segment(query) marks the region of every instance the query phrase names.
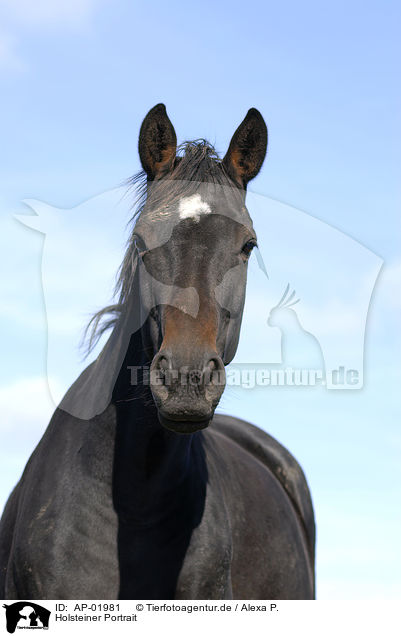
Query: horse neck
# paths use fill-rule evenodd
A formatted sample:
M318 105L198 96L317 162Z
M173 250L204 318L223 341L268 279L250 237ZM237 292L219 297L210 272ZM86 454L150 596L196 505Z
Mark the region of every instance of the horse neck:
M149 363L141 353L143 347L137 336L133 336L116 386L114 398L117 421L115 448L113 485L114 504L117 510L131 520L140 523L149 524L168 514L169 510L175 507L195 475L202 481L203 464L202 460L201 433L182 435L169 431L160 424L149 387L138 371L138 382L135 387L128 386L131 375L130 367L141 367Z

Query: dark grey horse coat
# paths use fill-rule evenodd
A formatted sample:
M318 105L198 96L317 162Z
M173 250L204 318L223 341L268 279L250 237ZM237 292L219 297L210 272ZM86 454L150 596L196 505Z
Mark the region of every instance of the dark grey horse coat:
M176 135L163 105L151 109L141 128L139 149L147 186L147 198L136 223L122 268L120 302L111 309L116 316L113 332L99 358L83 372L60 404L8 502L0 524L0 596L11 599L174 599L309 599L314 597L314 518L310 495L302 470L291 455L272 437L242 420L213 414L224 388L224 367L235 355L243 311L248 257L257 240L245 203L245 184L259 172L267 149L267 129L259 112L252 108L232 138L226 157L221 162L206 142L186 144L184 156L176 156ZM142 369L138 382L133 383L131 369ZM146 383L143 369L150 366L150 383Z
M167 510L173 505L174 526L163 528L164 520L156 520L155 525L163 536L159 552L151 558L152 547L147 551L147 537L151 541L152 527L138 527L134 520L125 522L142 548L143 565L128 567L132 582L124 580L123 549L119 548L119 516L113 507L112 479L116 429L115 407L111 405L105 413L91 421L77 420L60 411L56 412L48 429L29 461L20 482L11 495L1 523L1 595L10 599L44 599L48 598L111 599L118 597L121 583L127 587L121 594L124 598L251 599L293 599L312 598L314 593L314 519L308 488L300 467L288 451L270 436L250 424L238 419L216 415L209 429L198 433L193 451L201 474L207 466L207 480L202 508L183 524L179 516L188 514L175 500L164 502ZM172 572L168 557L169 549L178 559L177 571Z

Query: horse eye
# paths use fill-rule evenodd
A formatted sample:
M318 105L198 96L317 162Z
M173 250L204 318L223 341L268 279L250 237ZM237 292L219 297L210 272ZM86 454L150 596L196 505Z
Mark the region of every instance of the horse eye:
M133 238L136 249L139 254L142 254L147 251L147 249L145 243L142 238L136 235Z
M252 240L247 241L243 247L242 249L242 253L247 257L249 257L253 249L257 244L255 239L250 239Z

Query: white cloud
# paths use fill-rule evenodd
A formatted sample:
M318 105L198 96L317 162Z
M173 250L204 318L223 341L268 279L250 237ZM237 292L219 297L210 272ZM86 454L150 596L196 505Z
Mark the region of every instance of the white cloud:
M39 312L29 311L29 304L26 299L19 297L11 298L6 298L0 307L0 318L16 325L21 325L28 328L37 330L46 328L46 317L43 309L42 316Z
M98 0L37 0L33 3L32 0L0 0L0 10L8 19L18 23L35 27L41 27L61 25L80 26L87 24L91 18L96 7L99 3Z
M21 39L21 31L38 31L59 29L80 30L85 29L90 25L94 12L102 0L35 0L0 0L0 21L3 30L0 34L0 70L15 71L25 70L27 65L20 55L18 51Z
M37 441L45 429L55 408L49 392L47 380L43 377L30 377L17 380L10 384L0 388L0 410L2 414L0 422L0 428L2 440L6 449L25 447Z
M0 388L0 410L2 415L0 421L0 436L1 440L0 455L0 513L12 489L17 482L31 454L44 432L56 407L51 399L47 382L44 377L28 377L20 379Z
M24 70L25 66L23 62L20 58L16 50L17 43L16 38L8 34L4 33L0 33L0 69L4 69L13 71L17 71Z

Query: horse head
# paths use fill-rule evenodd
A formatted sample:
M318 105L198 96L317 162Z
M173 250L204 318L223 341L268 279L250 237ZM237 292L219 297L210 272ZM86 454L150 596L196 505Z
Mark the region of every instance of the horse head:
M145 178L145 199L131 236L131 250L128 261L136 263L136 274L141 306L148 316L144 333L144 346L151 364L150 384L160 421L167 428L177 432L192 432L208 426L225 386L224 366L232 360L237 347L245 296L247 262L257 239L245 203L246 184L259 173L267 148L267 130L263 118L256 109L251 109L234 134L224 159L220 160L212 147L206 141L189 142L177 149L176 135L163 104L158 104L144 118L139 137L139 152Z

